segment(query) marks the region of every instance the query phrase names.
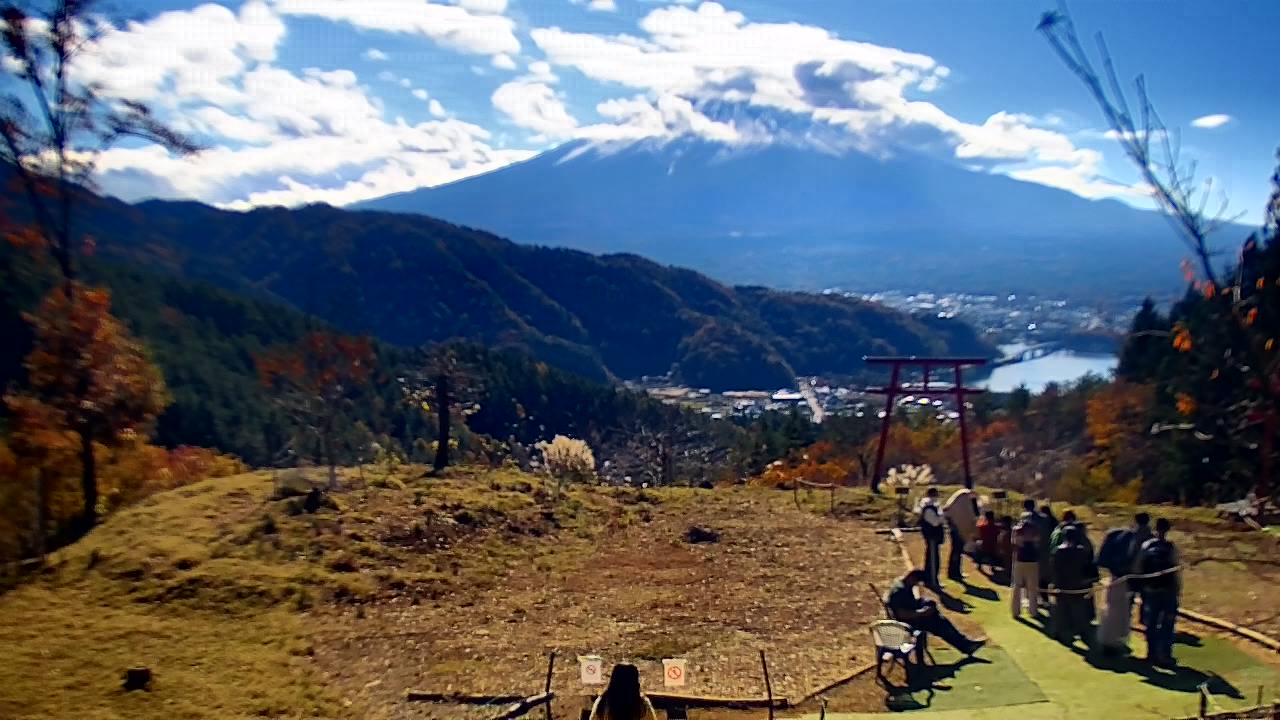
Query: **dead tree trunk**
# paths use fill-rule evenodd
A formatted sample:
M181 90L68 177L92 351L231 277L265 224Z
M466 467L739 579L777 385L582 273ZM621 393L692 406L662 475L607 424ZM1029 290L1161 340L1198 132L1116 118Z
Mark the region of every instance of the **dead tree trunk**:
M438 429L437 446L433 466L436 473L441 472L449 465L449 445L451 433L450 392L450 379L448 373L440 373L436 380L436 398L438 418Z
M98 490L96 480L96 463L93 445L93 431L88 428L82 428L80 432L80 439L81 443L80 452L82 467L81 479L83 500L83 508L76 535L81 536L88 533L95 525L97 517Z

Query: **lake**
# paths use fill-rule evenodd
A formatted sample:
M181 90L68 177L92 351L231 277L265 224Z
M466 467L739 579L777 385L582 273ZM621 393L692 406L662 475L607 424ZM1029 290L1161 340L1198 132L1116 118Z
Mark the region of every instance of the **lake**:
M1051 382L1064 383L1080 379L1090 373L1107 378L1118 364L1118 356L1106 354L1078 353L1063 349L1041 357L996 368L986 380L978 382L979 386L995 392L1008 392L1024 384L1031 392L1038 392Z

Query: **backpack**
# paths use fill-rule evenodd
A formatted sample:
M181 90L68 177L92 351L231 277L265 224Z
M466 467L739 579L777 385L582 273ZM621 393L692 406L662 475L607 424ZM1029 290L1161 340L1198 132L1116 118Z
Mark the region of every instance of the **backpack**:
M1121 576L1127 574L1133 566L1134 560L1136 535L1131 528L1117 528L1108 531L1104 538L1097 557L1097 565L1106 569L1114 576Z
M1012 530L1012 540L1014 545L1015 559L1020 562L1037 562L1039 558L1039 529L1033 521L1023 520L1015 524Z
M1140 559L1140 571L1143 575L1171 569L1175 566L1173 545L1166 540L1154 539L1147 542L1141 550ZM1164 591L1177 589L1176 573L1168 573L1158 577L1141 579L1137 580L1140 589L1144 591Z

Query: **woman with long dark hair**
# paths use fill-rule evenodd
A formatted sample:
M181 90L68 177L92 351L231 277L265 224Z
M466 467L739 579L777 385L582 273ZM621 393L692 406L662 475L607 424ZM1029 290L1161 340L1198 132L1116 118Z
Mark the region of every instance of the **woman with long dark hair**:
M638 671L635 665L620 663L613 667L608 686L595 703L590 714L590 720L658 720L655 711L647 697L641 692Z

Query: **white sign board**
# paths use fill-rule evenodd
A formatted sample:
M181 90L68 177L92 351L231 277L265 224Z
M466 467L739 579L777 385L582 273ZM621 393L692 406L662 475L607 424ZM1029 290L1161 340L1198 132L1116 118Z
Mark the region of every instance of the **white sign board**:
M683 687L686 683L686 659L662 659L663 667L664 685L667 687Z
M596 685L604 683L603 672L603 659L597 655L579 656L581 682L586 685Z

